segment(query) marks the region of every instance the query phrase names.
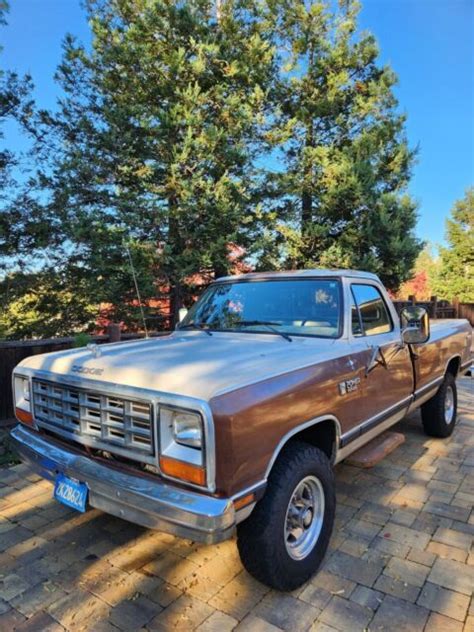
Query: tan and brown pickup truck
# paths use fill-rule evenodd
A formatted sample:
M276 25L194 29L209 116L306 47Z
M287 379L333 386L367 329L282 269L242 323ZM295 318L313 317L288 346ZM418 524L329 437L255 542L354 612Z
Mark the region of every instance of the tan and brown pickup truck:
M333 526L335 506L334 465L421 405L423 428L429 436L448 437L456 422L456 377L470 366L472 333L467 320L443 320L430 324L424 308L410 307L398 316L380 280L373 274L355 271L307 270L299 272L257 273L219 279L210 285L172 334L158 338L75 349L27 358L16 367L13 378L18 425L11 433L19 455L53 483L56 499L84 512L89 505L134 522L202 542L217 542L237 534L237 544L245 567L258 579L279 589L292 590L316 571L326 551Z

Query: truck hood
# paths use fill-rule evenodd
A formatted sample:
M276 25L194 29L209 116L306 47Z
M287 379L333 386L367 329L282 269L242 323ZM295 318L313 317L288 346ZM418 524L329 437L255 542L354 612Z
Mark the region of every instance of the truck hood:
M20 367L51 372L58 375L82 377L92 380L151 389L172 394L194 397L207 401L218 394L332 358L336 356L336 340L299 337L294 336L291 343L277 335L269 334L214 332L212 337L200 331L173 332L167 336L137 341L98 345L99 355L86 348L69 350L28 357L20 363Z

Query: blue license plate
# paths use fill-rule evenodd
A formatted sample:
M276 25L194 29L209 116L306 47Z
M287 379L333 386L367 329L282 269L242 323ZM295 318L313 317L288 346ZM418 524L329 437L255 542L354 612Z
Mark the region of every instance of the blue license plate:
M56 478L54 490L54 497L60 502L81 512L85 512L86 508L88 489L86 484L69 478L63 474L59 474Z

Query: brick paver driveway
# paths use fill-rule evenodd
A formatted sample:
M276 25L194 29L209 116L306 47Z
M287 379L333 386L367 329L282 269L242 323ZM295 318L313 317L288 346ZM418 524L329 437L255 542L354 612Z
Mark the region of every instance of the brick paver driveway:
M93 510L81 516L52 501L50 484L31 475L23 465L0 471L0 630L77 630L108 631L192 629L221 632L229 630L267 631L338 630L353 632L360 630L433 631L474 631L474 555L472 548L474 533L474 422L473 381L466 377L458 381L460 394L459 421L451 440L431 440L423 435L417 414L398 426L407 435L407 442L372 470L361 470L343 464L337 467L338 510L336 528L322 571L293 594L282 594L260 585L241 568L234 540L211 548L147 530Z

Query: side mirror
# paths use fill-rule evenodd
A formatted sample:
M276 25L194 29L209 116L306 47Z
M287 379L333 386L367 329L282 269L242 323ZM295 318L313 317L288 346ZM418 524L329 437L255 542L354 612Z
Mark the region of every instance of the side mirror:
M179 322L183 322L182 321L186 316L188 312L188 309L186 308L180 308L178 313L179 315Z
M405 343L414 344L424 343L427 342L430 336L430 331L429 316L427 311L424 307L418 306L405 307L401 312L400 316L402 331L402 338Z

